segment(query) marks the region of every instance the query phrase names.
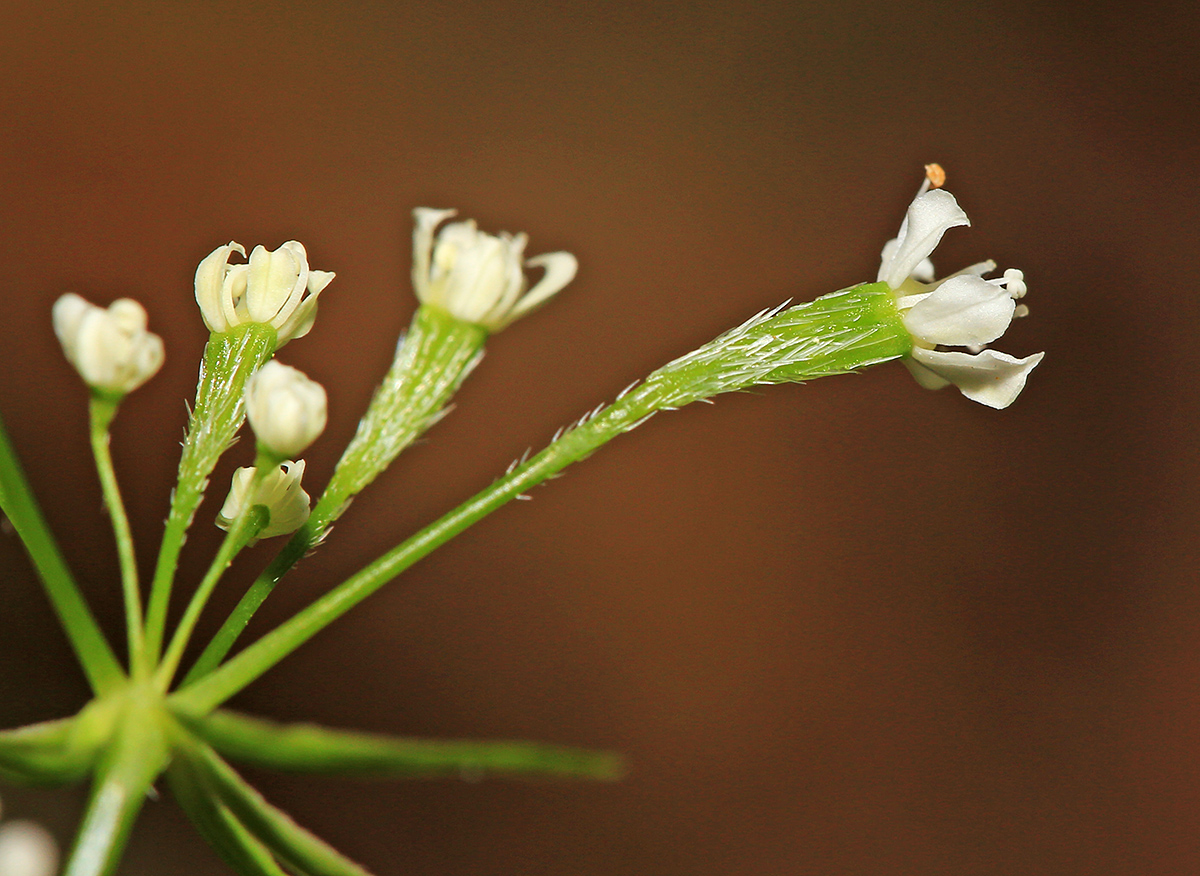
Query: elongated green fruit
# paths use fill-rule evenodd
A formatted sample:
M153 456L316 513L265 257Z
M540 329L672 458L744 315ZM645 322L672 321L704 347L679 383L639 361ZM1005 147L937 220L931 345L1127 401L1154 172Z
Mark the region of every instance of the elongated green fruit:
M160 656L172 586L180 553L195 512L203 498L209 477L220 456L230 445L244 419L243 395L246 379L272 356L276 343L276 332L269 324L248 323L223 334L211 334L202 360L196 402L182 451L177 485L172 495L171 505L157 562L147 610L145 646L148 665L156 664Z
M895 306L893 296L887 284L877 283L849 288L796 307L762 313L693 352L674 360L622 395L612 404L587 416L546 448L462 505L379 558L259 640L217 670L171 696L172 703L185 713L204 715L248 685L291 652L421 558L496 509L572 463L586 457L609 440L638 426L658 411L674 408L721 393L749 388L757 384L802 381L855 370L908 355L913 343Z
M344 452L329 483L307 520L250 588L186 676L185 685L211 672L225 657L249 621L283 575L321 541L352 500L443 414L447 403L480 360L487 333L482 327L458 319L428 304L417 310L407 334L401 339L394 362L376 392L352 440Z

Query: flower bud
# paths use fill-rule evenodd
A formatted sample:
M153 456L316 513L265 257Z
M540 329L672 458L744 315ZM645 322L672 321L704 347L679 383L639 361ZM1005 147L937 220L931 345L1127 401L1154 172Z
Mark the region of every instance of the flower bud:
M54 838L45 828L35 822L24 820L14 820L0 826L0 875L5 876L53 876L57 872L59 853Z
M241 467L234 473L230 491L216 521L218 527L229 530L244 511L254 506L264 506L268 512L268 522L250 543L261 539L295 532L309 517L310 497L300 486L306 462L299 461L285 461L266 474L255 488L255 467Z
M195 278L195 294L205 322L211 332L223 333L248 322L269 324L277 330L277 348L294 338L307 334L315 319L318 295L336 275L330 272L309 270L305 248L297 241L288 241L272 252L259 245L251 252L248 264L231 265L228 260L235 251L245 256L245 248L233 241L215 250L199 264Z
M247 416L260 444L277 456L283 458L295 458L311 445L325 428L327 420L327 398L324 388L298 370L271 359L250 378L246 385L245 402Z
M550 253L526 260L522 254L528 238L523 234L513 235L503 232L497 236L478 231L473 221L446 224L434 237L435 227L445 219L455 215L455 210L415 209L413 284L421 303L436 305L462 321L477 324L493 332L498 331L551 298L574 278L577 268L575 256L564 252ZM524 266L544 268L544 277L531 288L524 273Z
M130 299L118 299L106 309L94 306L75 293L67 293L56 300L52 315L54 328L67 358L88 385L102 391L124 394L136 389L157 372L163 363L164 347L160 337L146 330L147 316L141 305Z

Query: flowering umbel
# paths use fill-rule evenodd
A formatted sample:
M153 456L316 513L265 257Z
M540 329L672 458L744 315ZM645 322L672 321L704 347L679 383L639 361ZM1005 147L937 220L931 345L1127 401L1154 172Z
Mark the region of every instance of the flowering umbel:
M446 224L435 236L435 230L442 221L455 215L455 211L417 207L414 211L413 260L412 276L415 292L422 303L438 306L460 320L479 325L494 333L546 302L573 279L577 270L577 259L567 252L552 252L528 259L524 258L525 234L510 235L506 231L494 236L477 230L474 220ZM524 267L544 268L544 277L530 288Z
M245 396L246 414L260 444L279 458L295 458L311 445L324 429L327 421L327 397L324 388L298 370L272 359L261 367L247 382Z
M244 246L232 241L215 250L200 263L195 274L195 294L205 322L211 332L223 333L246 323L268 324L276 329L278 347L309 332L315 319L318 296L334 277L334 273L309 269L305 247L297 241L288 241L272 252L260 245L252 251L247 264L229 264L233 252L246 256Z
M147 314L137 301L125 298L116 300L106 309L91 304L77 294L67 293L60 297L54 305L52 315L54 328L67 358L89 386L105 392L125 394L139 387L158 371L164 360L163 339L147 330Z
M303 459L295 462L285 461L265 474L255 487L256 468L252 466L237 469L233 476L230 491L216 521L220 528L229 530L245 510L254 506L265 506L269 515L268 522L256 535L254 540L291 533L300 527L309 517L310 497L300 486L306 464Z
M913 338L912 356L904 361L922 387L934 389L954 384L965 397L997 409L1011 405L1024 387L1028 374L1044 358L1042 352L1020 359L981 347L1001 337L1015 316L1023 316L1028 310L1015 302L1027 293L1022 271L1007 269L1000 278L983 279L997 267L991 260L974 265L937 282L929 257L948 228L971 224L951 193L937 187L945 178L938 165L927 166L927 178L910 206L896 238L885 244L877 280L887 283L896 295L896 303ZM941 350L942 346L968 347L972 353Z

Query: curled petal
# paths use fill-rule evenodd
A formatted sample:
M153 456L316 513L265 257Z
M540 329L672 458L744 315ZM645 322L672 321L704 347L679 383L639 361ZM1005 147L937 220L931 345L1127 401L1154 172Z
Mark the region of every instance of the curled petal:
M544 274L540 281L529 290L514 307L505 321L506 324L526 314L547 301L572 281L576 275L579 261L572 254L564 252L554 252L540 255L526 261L528 267L540 267L544 269Z
M975 355L957 352L946 352L915 348L910 355L915 365L921 366L940 382L936 386L923 380L920 372L910 367L918 381L929 388L954 384L964 396L992 408L1001 409L1010 406L1024 388L1028 375L1043 359L1045 353L1037 353L1022 359L987 349Z
M277 328L286 321L298 304L307 287L309 270L304 246L296 241L288 241L272 252L259 245L250 255L247 282L246 304L249 321L274 324Z
M910 206L894 243L885 247L877 281L884 281L895 290L909 277L923 267L923 263L934 250L946 230L952 227L971 224L951 193L938 189L920 194Z
M266 507L268 514L267 525L250 541L251 545L259 539L291 533L300 527L309 517L310 498L301 485L305 464L304 460L286 461L266 473L256 488L254 467L237 468L233 476L230 491L216 521L220 528L228 530L249 507L260 505Z
M52 320L55 332L69 360L74 360L82 325L89 310L93 306L80 296L74 293L66 293L57 300L52 309Z
M245 257L245 249L238 242L232 241L227 244L219 247L201 261L195 275L195 296L205 322L211 332L225 332L230 326L222 302L230 267L228 263L232 253L236 251Z
M987 344L1000 337L1007 329L1013 317L1016 305L1010 292L1004 288L971 275L960 275L947 280L913 306L904 316L904 324L914 337L930 345L945 345L962 346Z
M428 289L435 229L442 221L455 215L458 211L451 209L437 209L420 207L413 210L413 215L415 226L413 234L413 267L412 272L414 288L420 300L424 301Z

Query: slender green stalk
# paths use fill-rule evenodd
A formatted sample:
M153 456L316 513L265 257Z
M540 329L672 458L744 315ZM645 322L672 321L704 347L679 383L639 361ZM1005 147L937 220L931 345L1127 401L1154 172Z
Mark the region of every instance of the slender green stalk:
M200 767L187 758L175 758L167 772L167 777L176 800L189 816L201 834L236 872L245 876L288 876L267 847L253 836L246 828L218 798Z
M168 647L156 673L156 686L164 692L169 688L194 628L216 585L235 557L266 524L268 520L267 509L259 504L245 509L229 530L207 572L189 603ZM270 463L260 456L249 495L253 495L269 468Z
M206 675L218 666L284 573L319 544L356 495L378 476L408 446L439 419L446 405L479 360L488 334L482 327L456 319L436 307L421 306L415 314L408 332L402 339L393 362L307 522L294 535L242 598L185 678L184 685Z
M620 756L610 752L523 741L421 739L333 729L313 724L281 724L224 710L219 710L197 721L175 713L182 724L227 758L264 768L305 773L368 778L407 778L449 776L553 776L615 781L625 773Z
M58 618L94 693L101 696L124 684L125 675L111 647L103 635L67 566L32 493L3 425L0 420L0 509L9 519L22 541L37 571Z
M608 406L583 419L552 444L471 499L375 561L250 646L214 672L176 693L170 700L180 711L204 715L247 686L294 650L424 556L504 504L662 410L673 409L721 393L765 383L795 382L846 372L907 355L913 345L886 284L876 283L847 289L785 311L764 312L699 349L664 366Z
M147 611L145 645L148 662L155 663L160 656L173 582L187 530L202 499L211 473L221 455L231 443L244 418L243 392L246 380L273 354L276 341L275 331L269 324L249 323L222 334L211 334L201 364L196 403L185 440L179 468L178 482L174 492L154 575Z
M145 664L143 619L136 558L131 531L116 477L110 450L110 425L117 411L120 400L93 392L90 405L90 432L91 444L104 499L112 523L120 567L127 633L127 642L130 671L134 677L143 677L150 667Z
M242 826L270 851L275 858L294 872L327 876L371 876L367 871L315 835L301 827L282 811L268 803L264 797L247 783L210 748L189 739L179 746L179 757L190 761L189 765L203 776L207 790L223 804Z

